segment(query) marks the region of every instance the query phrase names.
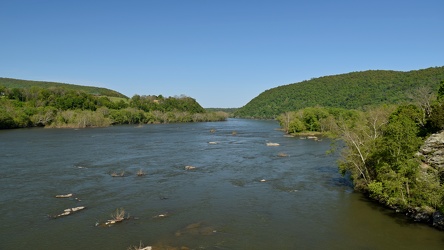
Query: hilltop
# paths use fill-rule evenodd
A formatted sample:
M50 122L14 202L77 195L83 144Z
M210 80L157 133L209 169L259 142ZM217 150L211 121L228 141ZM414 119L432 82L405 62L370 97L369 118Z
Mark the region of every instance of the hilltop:
M405 72L400 71L380 70L372 70L320 77L296 83L281 86L264 91L244 106L240 108L235 112L235 116L239 117L254 118L274 118L285 112L297 110L309 107L319 106L352 109L359 109L366 106L373 106L383 104L398 104L410 101L411 94L417 89L421 87L429 88L433 93L438 89L440 81L444 79L444 67L434 67L430 68Z
M125 98L127 99L128 97L116 91L105 88L89 86L84 86L72 84L55 82L37 81L16 79L10 78L4 78L0 77L0 85L9 88L16 88L25 89L33 87L46 88L45 89L62 87L68 90L81 91L91 95L102 96L114 97Z

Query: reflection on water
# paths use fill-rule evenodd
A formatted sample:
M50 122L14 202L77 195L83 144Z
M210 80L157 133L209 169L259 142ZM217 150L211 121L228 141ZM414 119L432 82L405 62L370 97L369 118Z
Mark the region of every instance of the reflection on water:
M276 122L232 119L226 122L135 126L120 126L107 128L75 130L67 129L28 129L0 131L0 172L1 204L0 249L34 248L39 249L125 249L142 241L145 245L187 247L192 249L444 249L444 234L424 225L407 223L403 218L368 201L351 189L346 180L338 174L336 166L337 155L326 155L330 145L328 140L318 141L284 137ZM124 208L131 218L111 227L95 227L96 223L106 222L117 208ZM85 205L86 209L60 219L51 219L47 216L57 214L66 209ZM58 199L54 195L74 193L72 198ZM124 173L124 177L111 177L112 172ZM281 146L268 147L267 142L277 143ZM140 169L147 175L137 176ZM196 167L187 170L185 166Z

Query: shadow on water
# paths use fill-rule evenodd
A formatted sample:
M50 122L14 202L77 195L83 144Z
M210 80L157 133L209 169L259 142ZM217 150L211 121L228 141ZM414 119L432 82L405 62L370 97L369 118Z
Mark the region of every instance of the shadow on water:
M348 175L343 176L339 174L339 171L337 167L333 168L332 166L321 166L317 168L316 167L316 171L320 173L323 177L325 180L325 184L327 187L334 188L338 188L344 191L351 192L353 192L353 183Z
M419 226L421 227L426 226L426 224L418 222L416 222L412 219L406 216L405 213L396 212L394 209L387 207L372 199L363 195L362 195L360 199L359 200L364 203L373 210L378 213L382 214L387 217L391 220L395 222L400 226L405 227L415 227Z

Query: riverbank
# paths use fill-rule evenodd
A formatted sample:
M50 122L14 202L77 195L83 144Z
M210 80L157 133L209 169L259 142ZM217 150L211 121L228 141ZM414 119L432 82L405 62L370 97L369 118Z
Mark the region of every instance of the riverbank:
M413 170L417 175L418 182L416 185L422 185L433 191L426 194L429 196L421 199L427 199L432 205L435 198L437 204L439 204L440 195L441 191L439 183L444 181L444 132L440 133L432 134L423 144L415 156L413 163L417 170ZM383 207L390 209L400 214L404 214L409 220L415 223L423 223L439 230L444 230L444 214L439 208L425 205L413 206L404 203L401 207L398 202L388 201L386 196L380 195L375 195L375 190L372 189L373 193L365 189L356 188L370 199L372 199ZM334 139L340 139L340 137L328 133L305 131L304 132L294 133L287 135L293 137L298 137L301 139L311 139L318 140L323 137L328 137ZM405 196L410 196L409 187L407 187ZM356 144L350 144L358 149L363 146ZM351 138L358 143L359 137ZM372 186L376 181L369 184ZM404 183L400 183L404 185L409 185ZM413 189L412 183L410 188ZM421 189L417 186L414 188Z

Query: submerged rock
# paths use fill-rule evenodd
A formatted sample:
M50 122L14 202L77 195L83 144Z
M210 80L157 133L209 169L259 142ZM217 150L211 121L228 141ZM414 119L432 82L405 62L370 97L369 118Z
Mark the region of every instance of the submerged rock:
M412 219L416 222L429 223L431 220L431 212L424 209L422 209L418 207L414 208L412 208L407 210L406 215Z
M115 172L112 172L110 175L113 177L124 177L125 175L125 171L123 171L119 173Z
M190 248L185 246L178 247L178 246L167 245L162 242L161 242L152 246L151 250L190 250ZM139 249L134 249L137 250L141 250ZM150 249L149 247L148 249ZM144 250L143 248L142 250Z
M441 230L444 230L444 216L441 212L437 211L438 212L433 213L432 219L433 219L432 225L437 228Z
M164 213L153 216L154 219L160 218L164 218L169 217L169 213L165 212L167 213Z
M207 226L202 222L198 222L198 223L189 224L189 225L182 229L177 231L175 234L175 236L180 237L180 236L189 234L190 235L197 235L206 236L211 235L217 232L213 227Z

